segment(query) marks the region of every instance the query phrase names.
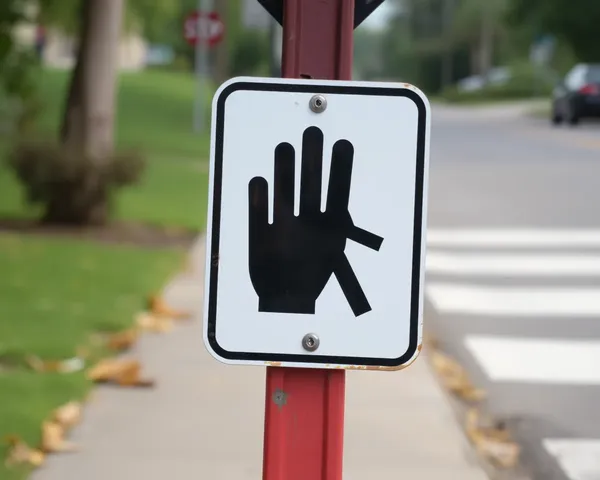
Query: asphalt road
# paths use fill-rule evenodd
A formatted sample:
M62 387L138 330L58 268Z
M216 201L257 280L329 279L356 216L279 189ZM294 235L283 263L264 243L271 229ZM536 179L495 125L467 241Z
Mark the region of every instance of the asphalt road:
M506 421L523 448L523 464L534 480L600 480L600 123L588 123L575 127L551 127L548 121L521 116L517 109L509 108L469 111L433 106L428 229L428 248L426 286L426 328L466 367L475 383L489 392L486 408L497 418Z

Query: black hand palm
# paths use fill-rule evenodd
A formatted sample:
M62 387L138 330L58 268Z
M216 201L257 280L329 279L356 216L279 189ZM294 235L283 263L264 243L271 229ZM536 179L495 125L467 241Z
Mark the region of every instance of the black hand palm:
M344 253L347 237L378 251L383 239L354 226L348 208L354 150L352 145L346 140L340 140L333 146L331 171L325 212L320 211L321 197L323 146L323 133L316 127L308 127L303 136L300 199L300 212L298 216L294 215L295 150L289 143L280 143L275 150L274 215L273 224L268 224L268 183L263 177L254 177L249 184L249 263L251 280L259 298L259 311L314 314L316 301L333 273L337 277L341 287L356 317L371 310L365 295Z

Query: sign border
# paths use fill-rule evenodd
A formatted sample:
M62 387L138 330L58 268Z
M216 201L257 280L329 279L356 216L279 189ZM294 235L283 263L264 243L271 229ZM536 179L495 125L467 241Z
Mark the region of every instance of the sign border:
M214 357L221 362L235 364L260 364L296 367L378 369L398 370L416 359L421 347L421 319L423 304L422 291L423 273L420 266L424 260L425 224L428 200L424 197L428 175L428 169L430 109L427 99L418 89L408 83L384 83L306 80L245 77L235 77L224 83L217 91L213 99L213 124L211 130L211 154L207 240L206 265L203 332L205 346ZM251 91L268 91L298 93L358 95L405 97L413 101L418 108L415 196L413 227L413 256L412 261L409 345L407 351L398 358L332 356L313 354L281 354L258 352L231 352L220 346L216 338L217 287L219 270L222 178L225 113L226 100L233 93L240 90Z
M354 0L355 4L353 25L354 29L361 25L363 21L367 19L385 0L370 0L366 1ZM284 0L259 0L259 2L263 7L275 20L279 25L283 26L284 20Z

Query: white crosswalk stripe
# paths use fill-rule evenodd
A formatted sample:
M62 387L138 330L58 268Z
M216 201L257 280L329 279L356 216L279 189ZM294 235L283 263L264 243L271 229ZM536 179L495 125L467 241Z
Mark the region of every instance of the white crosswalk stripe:
M600 385L600 341L582 340L530 339L524 338L475 335L466 335L465 345L487 375L492 381L585 385Z
M482 318L520 320L496 332L474 333L467 330L463 332L462 345L488 379L496 384L516 387L520 385L560 386L569 388L600 386L600 335L589 338L589 330L577 331L577 321L600 320L600 229L465 229L430 229L427 236L426 279L426 297L438 314L466 320L476 322ZM542 441L543 447L556 462L569 480L600 480L600 439L547 438ZM569 326L569 339L550 335L542 326L547 319ZM521 328L520 332L510 332L515 328ZM523 328L523 322L533 326Z
M427 247L453 246L483 248L504 247L525 247L546 248L550 247L561 248L600 248L600 229L565 229L561 230L553 229L429 229L427 233Z
M545 439L543 442L544 447L555 459L570 480L600 480L600 440L594 439Z
M559 287L553 286L543 287L495 286L491 287L472 284L430 281L427 287L427 294L434 307L441 313L471 315L516 316L523 317L562 317L566 319L574 317L600 317L600 287Z
M530 276L541 277L577 277L600 276L600 255L530 254L520 253L516 254L476 253L452 252L436 250L428 250L426 261L426 268L429 273L442 274L477 276L510 277L526 277Z

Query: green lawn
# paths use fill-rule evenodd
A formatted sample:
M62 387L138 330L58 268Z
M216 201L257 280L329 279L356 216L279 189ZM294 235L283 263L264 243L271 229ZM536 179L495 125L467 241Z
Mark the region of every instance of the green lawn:
M39 442L41 422L56 407L74 398L80 398L91 387L82 372L69 374L40 374L29 371L23 358L30 353L49 360L69 358L96 331L121 329L132 323L135 312L143 308L147 295L158 290L181 263L183 252L169 249L143 249L121 245L102 245L87 241L42 238L0 233L0 415L0 442L7 434L17 434L34 447ZM123 190L116 199L115 214L116 218L197 229L204 228L206 211L208 137L192 132L192 113L195 85L191 75L154 72L124 74L120 81L118 124L118 146L142 148L148 155L148 168L140 184ZM68 78L66 72L46 71L41 79L45 108L40 122L42 135L54 134L57 128ZM0 167L0 217L32 217L38 212L23 202L21 189L10 171ZM27 477L27 470L9 470L4 467L5 445L0 444L0 480L20 480ZM0 140L0 156L5 154L8 143Z
M143 308L146 295L160 288L181 262L181 252L171 251L102 246L87 242L34 238L15 235L0 235L0 242L0 289L2 300L0 304L0 427L0 437L10 434L18 434L31 445L39 444L41 422L56 407L70 400L80 398L90 386L83 372L64 374L43 374L31 372L25 365L24 357L32 352L44 359L66 359L76 355L77 347L89 343L90 334L95 332L120 330L131 324L135 313ZM7 480L26 478L25 472L4 470L4 465L0 462L0 479ZM5 458L6 450L4 444L0 448L0 457Z
M121 75L118 104L117 135L119 147L138 148L147 153L148 161L147 170L140 184L118 195L116 199L115 212L117 218L142 220L152 223L182 226L197 229L203 228L206 212L208 134L196 134L192 127L194 97L196 85L192 76L188 74L157 71L148 71L141 73L129 73ZM45 135L54 135L58 127L68 80L68 73L60 71L45 71L41 80L44 108L40 121L40 128ZM37 210L24 204L20 188L12 174L4 168L0 168L0 216L31 216L37 214ZM0 140L0 154L7 148L6 141ZM209 117L209 102L205 102L207 120ZM207 88L208 96L212 92Z

